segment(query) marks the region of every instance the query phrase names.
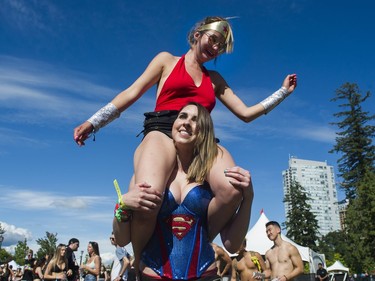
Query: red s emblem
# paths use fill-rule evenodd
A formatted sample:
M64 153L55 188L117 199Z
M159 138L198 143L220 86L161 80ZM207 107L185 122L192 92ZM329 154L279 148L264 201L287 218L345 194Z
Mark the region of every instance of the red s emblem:
M171 226L172 232L176 237L180 240L188 233L193 225L194 225L195 221L194 217L188 215L184 215L180 214L182 215L174 215L170 216L167 220L167 224Z

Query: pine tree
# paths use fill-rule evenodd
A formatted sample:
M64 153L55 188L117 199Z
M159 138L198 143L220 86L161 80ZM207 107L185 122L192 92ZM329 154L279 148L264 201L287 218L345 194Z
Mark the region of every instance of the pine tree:
M287 232L287 236L295 242L299 244L310 248L317 251L316 243L318 240L317 232L318 234L318 222L315 215L311 211L311 207L309 203L308 203L310 199L306 193L305 189L296 181L292 181L290 186L284 198L283 202L288 203L290 208L287 212L286 221L283 225L286 226Z
M347 199L349 199L349 205L346 213L346 217L345 221L348 240L348 249L350 254L345 257L351 269L355 272L360 273L375 267L375 170L374 166L375 152L375 148L372 142L375 132L375 127L369 123L374 120L375 116L363 111L362 106L365 101L370 97L370 91L363 96L360 92L359 87L355 84L346 83L340 87L336 92L336 96L332 101L339 101L343 102L339 105L344 110L333 115L336 117L341 118L340 122L334 123L341 131L337 133L336 144L330 152L340 153L341 157L338 161L338 168L343 182L341 186L345 190Z
M372 144L372 140L375 132L375 126L368 123L375 118L374 114L370 117L368 112L363 111L362 104L371 96L369 91L364 97L360 92L359 87L355 84L346 83L336 90L336 96L331 101L335 102L339 101L343 102L339 106L344 110L333 115L341 120L339 122L330 124L337 125L340 130L337 134L336 143L331 151L342 154L338 161L339 176L343 179L341 186L345 191L347 199L351 199L355 198L358 183L363 177L366 170L370 168L374 171L375 148Z
M352 200L347 210L346 219L348 242L348 246L350 254L348 257L348 263L355 272L359 273L372 270L375 266L375 173L372 171L368 171L358 185L356 198Z

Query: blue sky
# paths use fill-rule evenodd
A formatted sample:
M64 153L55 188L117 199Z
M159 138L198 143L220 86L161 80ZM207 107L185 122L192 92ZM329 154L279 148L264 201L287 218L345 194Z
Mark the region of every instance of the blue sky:
M234 54L220 56L216 64L208 63L207 68L218 70L236 93L248 106L257 103L279 88L286 74L297 73L299 78L298 89L274 111L249 124L243 123L219 103L212 113L217 136L239 164L251 171L255 191L251 227L256 221L262 208L269 219L285 222L281 171L287 168L289 156L326 162L336 167L337 155L328 153L334 144L336 128L328 124L334 120L333 113L340 110L337 104L330 102L337 88L346 82L357 83L362 91L374 92L375 64L373 32L375 1L309 1L305 0L209 1L184 1L180 0L154 1L90 1L0 0L0 221L7 230L3 246L10 249L20 240L27 238L29 246L36 250L36 239L44 237L46 231L58 234L59 242L66 243L72 236L81 239L81 250L86 250L87 241L98 241L105 260L110 259L113 250L108 240L116 195L112 182L116 177L125 192L132 172L132 155L141 139L135 137L142 130L143 112L154 110L155 88L149 91L117 120L98 133L95 142L89 140L85 147L79 148L73 141L73 129L133 82L157 53L167 51L179 56L189 50L185 35L195 22L208 15L237 16L232 20L235 42ZM372 97L364 109L374 113L375 105Z

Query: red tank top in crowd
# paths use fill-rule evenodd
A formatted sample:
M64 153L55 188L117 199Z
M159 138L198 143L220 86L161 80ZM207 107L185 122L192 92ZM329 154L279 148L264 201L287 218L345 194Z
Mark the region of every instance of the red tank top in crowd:
M206 108L210 113L214 107L216 102L215 95L211 80L208 71L203 66L203 78L200 86L196 86L192 78L186 70L185 65L185 55L181 57L165 82L156 102L155 111L172 110L179 110L189 102L195 102L200 104Z

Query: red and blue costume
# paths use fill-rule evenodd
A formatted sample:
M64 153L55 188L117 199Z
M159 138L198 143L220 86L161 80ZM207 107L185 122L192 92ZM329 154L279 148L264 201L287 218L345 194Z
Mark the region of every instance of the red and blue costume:
M150 240L143 251L141 259L143 263L157 273L160 277L172 279L178 279L183 280L194 279L202 276L210 265L214 264L215 258L213 249L208 238L207 221L207 212L208 206L213 196L209 185L206 181L203 185L199 185L191 189L181 204L178 204L175 200L172 193L168 190L165 196L159 213L155 230Z

